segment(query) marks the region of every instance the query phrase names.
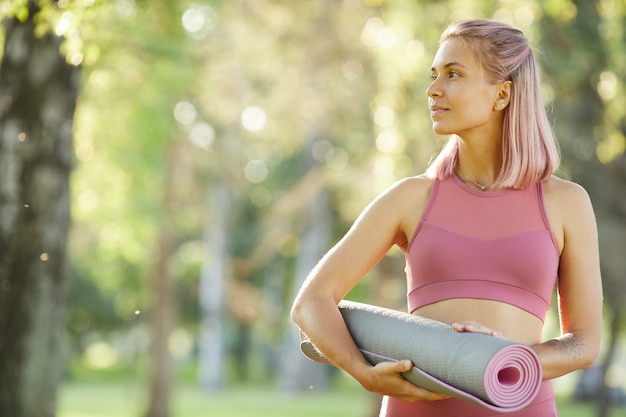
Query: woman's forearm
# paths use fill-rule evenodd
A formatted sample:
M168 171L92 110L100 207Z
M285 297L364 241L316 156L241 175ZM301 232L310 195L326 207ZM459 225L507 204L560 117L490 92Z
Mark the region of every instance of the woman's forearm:
M319 351L323 355L335 366L343 370L359 380L367 369L371 367L355 344L348 330L336 304L332 298L310 297L301 297L295 302L291 312L291 317L293 321L307 336Z
M542 364L543 376L544 379L551 379L556 378L577 370L589 367L593 364L598 354L598 348L595 343L589 343L585 335L578 332L572 332L547 341L533 347L539 356Z

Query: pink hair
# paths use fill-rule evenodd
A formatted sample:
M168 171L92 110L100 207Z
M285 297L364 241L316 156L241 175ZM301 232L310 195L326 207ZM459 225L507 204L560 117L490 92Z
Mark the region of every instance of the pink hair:
M539 70L529 43L521 31L501 22L480 19L456 22L447 28L441 36L440 44L451 38L460 39L474 52L494 83L509 80L513 83L510 104L504 111L502 146L503 164L498 177L494 183L495 187L523 189L550 177L559 166L560 156L541 98ZM428 177L442 179L453 174L458 160L458 138L454 134L425 172Z

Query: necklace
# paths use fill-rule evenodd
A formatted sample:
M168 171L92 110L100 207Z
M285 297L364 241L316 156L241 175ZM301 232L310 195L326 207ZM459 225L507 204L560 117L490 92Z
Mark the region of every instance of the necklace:
M482 191L484 191L491 185L483 185L477 182L468 176L463 173L460 174L464 177L464 178L472 183L476 186Z

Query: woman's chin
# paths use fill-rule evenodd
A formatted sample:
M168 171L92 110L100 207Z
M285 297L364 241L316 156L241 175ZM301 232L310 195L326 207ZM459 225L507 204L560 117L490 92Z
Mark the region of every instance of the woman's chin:
M433 124L433 132L438 135L444 136L447 135L451 135L455 133L449 129L446 129L446 128L442 126L438 126L437 124Z

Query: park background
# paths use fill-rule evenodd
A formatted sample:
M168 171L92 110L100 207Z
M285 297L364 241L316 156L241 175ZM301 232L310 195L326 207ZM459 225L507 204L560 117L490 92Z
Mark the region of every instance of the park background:
M583 380L581 371L557 381L561 417L626 416L623 390L626 385L626 360L622 336L626 288L626 155L626 0L298 0L40 0L0 1L3 22L0 91L0 416L15 417L323 416L366 417L375 415L377 397L364 392L342 373L306 360L298 351L297 331L287 318L296 289L317 260L347 229L366 203L399 178L420 174L445 140L432 134L425 93L440 32L453 20L484 17L505 21L523 30L537 51L543 75L543 96L564 156L559 175L582 184L590 193L598 217L605 301L603 349L597 365ZM349 298L401 309L405 302L403 257L393 250L351 294ZM554 305L548 320L546 338L559 332Z

